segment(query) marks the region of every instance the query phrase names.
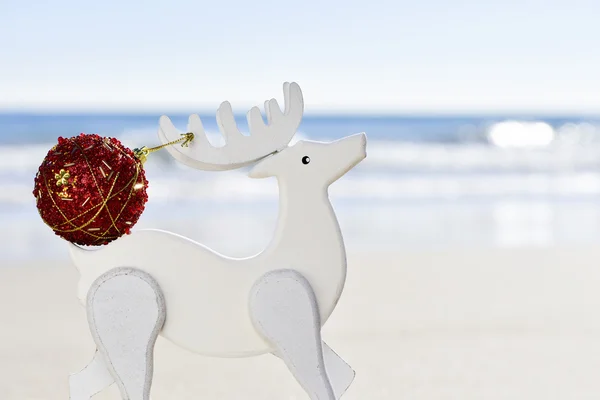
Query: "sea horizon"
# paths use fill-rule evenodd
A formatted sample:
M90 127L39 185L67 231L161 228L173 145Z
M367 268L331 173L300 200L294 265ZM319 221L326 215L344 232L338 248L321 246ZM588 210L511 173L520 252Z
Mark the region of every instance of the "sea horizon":
M600 243L600 118L574 116L520 117L511 115L485 116L354 116L313 114L305 116L292 143L301 140L330 141L364 131L368 136L367 159L331 186L330 195L348 244L358 248L422 248L426 249L463 247L550 246L578 243ZM247 255L260 250L269 240L276 222L278 194L276 180L250 180L245 169L217 173L194 170L177 163L166 151L152 154L145 168L150 184L147 208L135 229L160 228L183 234L230 254ZM71 137L83 132L115 137L131 148L157 145L158 113L128 114L82 113L37 115L0 113L0 220L10 228L0 236L1 243L12 243L3 250L8 258L25 259L34 255L58 256L64 250L48 227L43 224L37 212L32 192L34 176L44 157L60 136ZM213 114L201 117L210 142L216 145L223 143ZM186 130L188 114L170 114L173 124L182 131ZM236 116L241 132L248 130L244 116Z

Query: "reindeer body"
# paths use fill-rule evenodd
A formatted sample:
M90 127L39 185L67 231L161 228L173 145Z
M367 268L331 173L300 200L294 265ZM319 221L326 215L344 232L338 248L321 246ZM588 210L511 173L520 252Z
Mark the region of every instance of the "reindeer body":
M84 303L90 286L98 276L116 267L133 267L146 272L154 278L162 289L168 311L168 316L160 335L190 351L205 355L225 357L240 357L257 355L274 351L271 345L254 328L249 312L248 301L251 288L266 272L282 269L292 269L302 274L312 286L317 299L322 324L332 312L341 294L346 276L346 256L340 230L327 196L296 196L286 193L285 184L281 194L279 223L273 241L262 253L250 258L236 259L225 257L194 241L169 232L157 230L139 230L97 250L85 250L70 244L72 260L81 274L78 291L80 300Z
M84 370L70 377L71 400L87 400L112 382L118 383L124 400L148 400L153 372L152 350L157 336L161 335L181 347L198 354L223 357L244 357L270 353L280 357L313 400L339 400L354 378L354 371L321 339L321 328L334 309L342 293L346 276L346 254L340 229L328 196L328 187L366 157L366 137L364 133L350 136L330 143L300 141L292 146L287 146L300 123L303 111L303 98L298 84L284 83L286 106L282 113L274 99L266 102L267 125L256 106L248 112L249 136L242 135L237 128L230 104L224 101L217 112L217 122L226 142L226 146L214 147L208 143L198 116L189 117L188 131L198 135L188 148L166 147L176 160L194 168L215 171L236 168L256 163L249 176L253 178L277 177L279 186L279 220L273 239L264 251L253 257L235 259L224 256L192 240L173 233L157 230L140 230L93 251L70 245L71 258L81 274L78 295L86 307L90 329L98 350L92 361ZM159 137L165 145L181 136L166 116L160 119Z

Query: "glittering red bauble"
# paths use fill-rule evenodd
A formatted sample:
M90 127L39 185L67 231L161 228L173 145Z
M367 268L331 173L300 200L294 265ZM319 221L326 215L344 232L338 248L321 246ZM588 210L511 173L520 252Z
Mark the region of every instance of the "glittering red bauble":
M141 161L135 157L133 151L123 146L120 141L114 138L104 138L94 134L82 134L68 139L60 137L57 145L50 150L41 165L35 178L35 187L33 193L37 200L37 208L44 222L53 229L55 233L70 242L81 245L104 245L128 233L138 220L144 209L148 198L146 190L148 185Z

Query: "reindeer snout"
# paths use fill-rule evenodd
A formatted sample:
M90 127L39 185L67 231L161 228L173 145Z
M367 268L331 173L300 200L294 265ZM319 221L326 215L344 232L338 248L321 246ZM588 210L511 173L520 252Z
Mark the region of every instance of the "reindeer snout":
M336 150L332 155L330 165L335 168L334 172L328 181L329 185L334 182L359 163L366 157L366 137L365 133L360 133L336 141L331 143Z
M357 164L365 158L366 158L366 149L367 139L365 133L360 133L358 134L352 135L342 139L338 141L344 151L348 153L352 158L351 162L353 166Z

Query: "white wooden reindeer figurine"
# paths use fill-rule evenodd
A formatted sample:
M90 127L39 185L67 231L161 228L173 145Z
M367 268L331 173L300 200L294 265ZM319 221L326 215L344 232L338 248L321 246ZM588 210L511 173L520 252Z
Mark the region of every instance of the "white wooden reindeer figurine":
M281 358L312 400L338 400L354 379L354 371L321 340L321 328L334 309L342 292L346 276L346 254L340 229L328 197L328 187L366 157L366 135L358 134L330 143L304 141L288 146L301 121L304 106L301 90L295 82L284 86L285 108L283 113L274 99L266 102L267 125L263 121L259 108L255 107L248 113L250 136L239 133L229 102L223 102L217 113L218 124L227 144L222 147L214 147L207 141L199 116L191 115L188 128L196 137L189 147L168 147L170 153L180 162L199 169L222 170L237 168L261 161L250 171L250 177L259 178L274 176L278 179L280 194L278 225L272 242L264 251L253 257L238 259L223 256L200 244L173 233L157 230L139 230L97 250L87 250L70 244L72 260L80 272L79 298L86 305L89 324L97 349L94 359L84 370L70 377L71 400L87 400L113 382L118 384L124 400L148 400L152 381L154 344L159 334L186 349L202 355L225 357L244 357L271 353ZM161 117L159 135L163 143L179 138L180 134L166 117Z

